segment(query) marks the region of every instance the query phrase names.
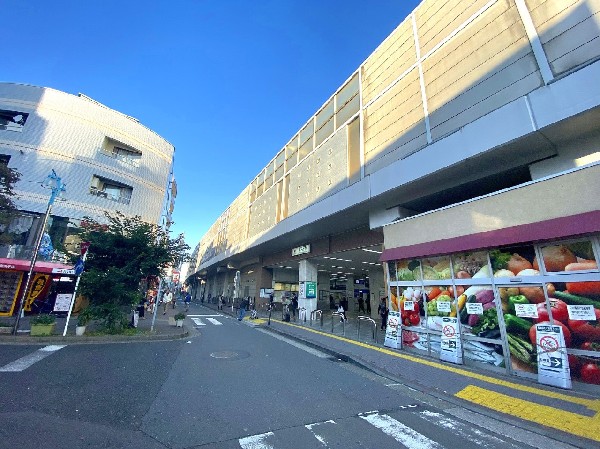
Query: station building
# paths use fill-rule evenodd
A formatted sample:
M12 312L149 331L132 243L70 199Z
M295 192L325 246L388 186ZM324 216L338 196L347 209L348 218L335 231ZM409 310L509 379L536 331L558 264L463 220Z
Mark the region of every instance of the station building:
M522 320L519 329L503 317L517 313L507 297L524 296L528 304L541 304L552 312L556 306L586 305L600 318L600 275L598 271L600 218L600 12L598 3L590 0L482 0L462 1L423 0L276 153L255 178L226 209L196 246L188 280L199 296L256 297L258 305L272 291L278 301L297 293L305 311L329 310L331 300L349 299L350 312L358 312L358 297L369 302L373 318L382 297L391 311L400 311L410 294L422 306L411 322L401 318L403 341L406 350L435 355L440 352L440 317L460 314L463 292L491 291L493 310L464 322L460 332L465 362L524 376L536 376L535 352ZM599 361L590 339L567 315L559 315L569 334L567 345L574 379L592 383L583 370ZM454 307L447 313L428 306L441 291ZM520 313L530 328L537 319ZM522 361L515 354L520 346Z

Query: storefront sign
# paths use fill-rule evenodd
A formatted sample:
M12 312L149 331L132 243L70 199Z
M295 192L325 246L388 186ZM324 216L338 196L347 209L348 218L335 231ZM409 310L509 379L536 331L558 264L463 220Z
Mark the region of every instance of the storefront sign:
M400 326L399 327L400 319L400 313L395 311L389 311L387 321L386 331L385 335L384 346L396 349L401 349L402 345L402 340Z
M483 313L483 304L479 303L468 303L467 302L466 307L467 314L480 315L484 314Z
M54 306L53 311L58 312L68 312L70 309L70 305L71 299L73 295L71 294L57 294L56 300Z
M545 324L536 324L536 331L537 356L538 366L538 381L545 384L570 389L572 386L565 342L562 327Z
M443 317L442 322L441 348L440 353L440 360L458 364L463 364L462 350L459 337L458 318L454 317Z
M75 275L75 270L73 269L69 269L53 268L52 271L53 274L60 274Z
M573 320L596 321L596 316L594 311L594 307L591 305L567 305L569 319Z
M517 317L530 318L538 318L537 304L515 304L515 314Z
M297 256L302 254L306 254L310 253L311 248L310 244L306 244L308 245L303 245L292 249L292 256Z

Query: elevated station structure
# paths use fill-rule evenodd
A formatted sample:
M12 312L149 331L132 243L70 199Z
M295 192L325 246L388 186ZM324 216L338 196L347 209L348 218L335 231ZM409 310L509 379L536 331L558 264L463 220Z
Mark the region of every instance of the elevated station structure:
M299 292L301 307L323 309L346 296L352 311L359 296L370 301L373 316L380 298L402 292L398 274L406 260L424 263L425 258L529 244L530 252L541 251L537 243L583 238L594 252L586 255L598 258L600 187L600 4L591 0L424 0L322 105L227 208L196 247L188 281L196 286L196 295L215 296L263 296L273 288L277 300ZM597 267L586 274L585 280L599 280ZM444 281L456 284L452 272Z

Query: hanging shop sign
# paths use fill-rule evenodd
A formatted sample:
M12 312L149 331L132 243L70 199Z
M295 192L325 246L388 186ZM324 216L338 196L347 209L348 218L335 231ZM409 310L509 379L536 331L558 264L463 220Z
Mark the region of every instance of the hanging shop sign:
M31 306L34 301L42 297L47 290L49 286L50 282L50 275L44 274L36 273L31 284L32 285L27 296L26 301L24 308L25 311L31 311Z
M389 310L388 314L384 346L396 349L401 349L402 345L402 332L399 325L400 323L400 313L396 311Z
M67 269L57 268L53 268L52 271L53 274L58 274L75 275L75 269Z
M458 318L454 317L442 317L441 349L440 354L440 360L458 364L463 364L462 350L459 335Z
M306 297L307 299L316 298L317 296L317 283L315 282L305 282L305 289Z
M538 382L567 389L572 388L572 385L563 330L561 326L546 324L536 324L536 335L538 370Z
M292 256L297 256L302 254L306 254L310 253L311 249L311 245L309 244L305 244L307 245L302 245L298 247L292 249Z

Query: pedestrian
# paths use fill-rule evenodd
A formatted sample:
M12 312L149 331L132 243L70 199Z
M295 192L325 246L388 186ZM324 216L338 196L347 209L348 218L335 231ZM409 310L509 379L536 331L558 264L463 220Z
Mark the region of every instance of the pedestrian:
M298 299L296 295L294 294L292 297L291 303L292 315L294 318L295 321L296 319L296 311L298 307Z
M185 309L186 313L189 309L189 308L191 301L191 294L188 292L187 292L184 299L185 307Z
M140 301L137 308L140 320L141 319L145 319L146 301L145 297L142 297Z
M223 300L222 296L219 296L218 301L218 310L223 310Z
M365 312L364 304L364 300L361 293L361 296L358 297L358 301L359 313L362 311L364 314Z
M381 319L381 330L385 330L387 323L388 308L387 307L387 297L383 297L385 298L382 298L380 303L378 307L378 314L380 315Z
M248 305L248 299L244 297L240 304L239 309L238 321L242 321L245 315L246 309Z
M329 297L329 304L330 310L336 309L335 308L335 301L333 295L330 294Z
M163 305L163 315L165 315L168 306L173 299L173 296L169 289L163 295L162 301Z
M340 318L340 322L344 322L346 320L346 316L344 306L344 301L342 300L340 300L338 307L337 312L341 314Z
M371 316L372 311L371 308L370 298L368 295L366 298L366 312L368 316Z

